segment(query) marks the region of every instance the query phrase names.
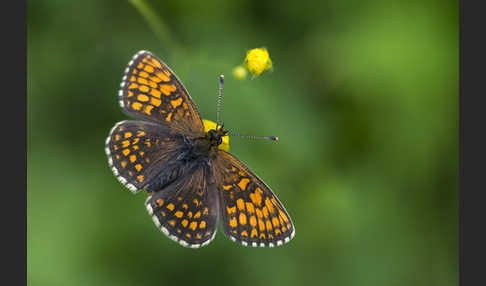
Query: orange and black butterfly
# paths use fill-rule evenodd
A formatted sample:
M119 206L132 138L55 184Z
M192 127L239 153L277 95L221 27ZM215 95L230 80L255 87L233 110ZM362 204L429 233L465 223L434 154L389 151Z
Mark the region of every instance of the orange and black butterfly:
M185 247L199 248L206 245L214 238L221 216L224 231L227 236L245 246L279 246L291 240L295 232L293 224L287 212L268 186L234 156L221 149L222 138L229 134L219 123L219 114L217 127L206 132L200 115L189 94L175 74L163 62L147 51L140 51L133 57L125 71L119 92L119 103L125 113L141 120L128 120L117 123L112 129L106 141L106 152L109 164L118 180L135 194L142 189L147 190L148 196L145 205L155 224L167 236ZM221 76L220 87L220 100L223 80Z

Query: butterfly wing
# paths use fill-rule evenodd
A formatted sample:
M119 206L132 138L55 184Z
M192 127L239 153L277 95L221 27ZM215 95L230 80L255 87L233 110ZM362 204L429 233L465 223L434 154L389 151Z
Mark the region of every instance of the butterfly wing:
M206 166L198 165L194 165L191 171L163 189L152 193L145 203L148 211L157 227L166 235L173 240L186 247L197 248L207 245L214 237L216 233L218 224L219 200L216 187Z
M169 168L177 162L176 158L184 144L182 136L163 126L152 122L127 120L117 123L112 129L106 140L105 151L108 157L109 164L118 180L129 189L135 193L144 188L151 186L155 178L157 178L157 184L162 185L176 179L178 175L176 168Z
M119 102L125 113L134 117L157 122L176 130L180 133L188 135L197 135L205 133L202 121L196 107L187 91L181 82L168 66L148 51L140 51L133 57L125 71L119 92Z
M291 240L295 234L295 230L290 217L283 206L269 187L241 162L234 156L224 151L220 150L216 159L216 164L213 164L216 169L215 174L221 200L221 208L223 223L223 227L225 234L233 240L241 243L245 246L270 246L268 247L278 246Z

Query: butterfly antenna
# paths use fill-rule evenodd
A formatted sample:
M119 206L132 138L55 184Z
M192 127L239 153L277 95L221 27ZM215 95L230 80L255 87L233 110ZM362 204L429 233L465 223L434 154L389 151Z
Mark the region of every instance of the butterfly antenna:
M274 141L278 141L279 139L278 137L270 136L257 136L247 135L235 134L230 132L226 135L230 136L235 137L240 137L248 139L262 139Z
M218 97L217 114L217 126L220 126L220 115L221 111L222 95L223 88L224 82L224 75L220 75L219 93Z
M224 75L220 75L219 94L218 98L217 113L217 126L221 126L220 123L221 104L222 102L222 94L224 82ZM228 132L227 136L233 136L245 138L250 139L262 139L274 141L278 141L279 139L278 137L270 136L254 136L248 135L234 134L230 132Z

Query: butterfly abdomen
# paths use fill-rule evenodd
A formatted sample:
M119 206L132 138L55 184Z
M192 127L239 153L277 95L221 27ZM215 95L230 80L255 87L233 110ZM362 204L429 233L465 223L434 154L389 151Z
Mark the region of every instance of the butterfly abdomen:
M209 161L210 147L209 143L205 139L197 140L187 136L184 136L184 143L176 153L178 154L164 166L160 172L145 189L149 192L161 190L169 185L177 179L186 175L193 171L194 168L203 165L207 165L208 161Z
M157 191L162 189L169 185L173 182L178 178L184 174L184 169L182 164L178 164L178 161L173 163L169 164L163 168L157 176L151 181L149 185L145 188L147 192Z

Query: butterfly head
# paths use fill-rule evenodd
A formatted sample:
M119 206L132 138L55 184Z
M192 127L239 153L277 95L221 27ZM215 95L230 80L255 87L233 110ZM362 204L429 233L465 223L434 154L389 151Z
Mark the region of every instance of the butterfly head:
M216 129L211 129L206 133L206 137L210 142L211 146L219 146L223 142L222 138L227 135L228 131L224 129L224 125L218 126L220 125L216 126Z

